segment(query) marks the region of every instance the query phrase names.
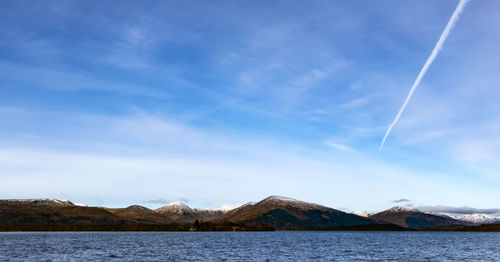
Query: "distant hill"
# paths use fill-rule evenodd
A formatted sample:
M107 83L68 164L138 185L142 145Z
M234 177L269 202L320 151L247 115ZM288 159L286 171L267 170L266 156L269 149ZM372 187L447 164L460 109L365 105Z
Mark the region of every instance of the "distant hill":
M178 223L192 223L196 221L213 221L223 216L225 212L224 210L195 209L190 207L180 202L175 202L165 206L157 209L154 211L167 217L172 221Z
M349 226L369 224L374 224L375 222L369 219L330 208L321 205L305 202L290 198L278 196L272 196L256 203L249 203L225 213L219 220L235 222L240 222L248 224L263 223L278 228L290 228L298 226L317 227L327 228L328 227Z
M498 217L493 216L485 214L466 214L468 215L453 216L453 218L470 223L475 225L490 224L496 224L500 223L500 218Z
M51 199L30 199L26 200L0 200L0 224L90 224L94 223L101 224L117 224L126 222L126 219L109 212L103 208L78 206L68 201L55 200Z
M29 199L17 200L0 200L0 224L110 224L133 223L171 223L173 221L167 217L154 211L144 207L135 205L124 208L113 208L91 207L76 205L69 201L58 200L54 199Z
M145 207L137 205L133 205L126 208L105 208L105 210L113 214L118 216L124 220L128 221L132 221L142 223L171 223L175 221L172 218L160 213L154 211Z
M37 199L14 199L0 200L0 205L3 204L19 205L28 206L34 206L53 207L58 207L77 206L70 201L66 200L60 200L48 198L39 198Z
M124 208L91 207L75 204L67 200L47 199L22 199L0 200L0 230L98 230L102 231L111 230L123 230L127 231L142 230L150 231L177 230L185 231L190 230L198 231L209 230L269 230L273 229L304 230L437 230L464 231L497 231L499 226L498 221L495 217L480 214L462 217L458 219L445 215L421 211L414 208L397 206L375 214L370 214L366 212L346 213L329 207L280 196L270 196L258 202L251 202L230 210L198 209L192 208L185 204L178 202L153 210L142 206L134 205ZM477 227L481 224L492 224Z
M420 211L420 210L410 207L396 206L390 209L371 215L367 217L379 223L389 223L408 228L419 228L439 226L444 226L464 224L464 222L450 217L445 215L438 214Z

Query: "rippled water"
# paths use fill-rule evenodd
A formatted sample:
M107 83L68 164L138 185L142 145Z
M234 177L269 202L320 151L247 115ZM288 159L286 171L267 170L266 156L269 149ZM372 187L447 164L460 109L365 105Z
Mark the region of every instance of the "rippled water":
M296 232L280 231L276 232L71 232L29 233L0 233L0 261L80 261L84 260L101 261L219 261L223 260L236 261L326 260L333 261L399 260L410 261L438 261L449 260L472 261L500 261L500 233L431 232Z

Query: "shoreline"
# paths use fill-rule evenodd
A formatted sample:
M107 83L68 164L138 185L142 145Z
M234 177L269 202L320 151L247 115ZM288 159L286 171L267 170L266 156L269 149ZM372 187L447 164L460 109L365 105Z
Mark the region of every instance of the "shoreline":
M282 231L322 231L320 232L332 231L387 232L500 232L500 224L495 224L475 226L462 226L442 227L420 228L405 228L390 224L378 224L342 227L324 228L299 227L289 228L274 228L263 224L253 225L236 224L227 222L218 224L214 223L200 223L197 227L192 224L139 224L141 223L133 224L4 224L0 225L0 232L259 232Z

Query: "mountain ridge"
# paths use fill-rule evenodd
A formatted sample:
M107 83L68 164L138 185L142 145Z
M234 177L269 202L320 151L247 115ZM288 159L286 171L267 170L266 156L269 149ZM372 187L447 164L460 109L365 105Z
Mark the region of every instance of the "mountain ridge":
M287 197L279 196L274 195L266 198L256 203L248 203L234 210L229 211L220 218L220 220L250 224L260 223L270 225L277 228L302 227L326 227L374 224L374 222L365 218L321 205L302 201Z
M469 225L463 221L455 219L446 215L429 212L422 211L413 207L403 206L396 206L374 214L366 217L380 223L388 223L397 225L402 227L409 228L420 228L438 226L463 225L464 224Z
M0 200L0 224L129 224L134 223L157 224L192 224L196 222L219 223L229 223L249 225L256 225L263 224L279 229L315 229L343 227L347 228L352 226L393 224L399 227L414 229L440 226L442 227L462 225L467 226L485 224L500 223L495 217L482 215L455 217L442 214L423 211L413 207L403 206L395 206L377 213L361 212L348 213L322 205L303 201L288 197L273 195L256 202L250 202L229 210L217 209L203 209L193 208L182 202L174 202L162 207L153 210L143 206L133 205L123 208L90 207L72 203L71 201L46 198L30 199L12 199ZM374 228L369 226L365 228Z

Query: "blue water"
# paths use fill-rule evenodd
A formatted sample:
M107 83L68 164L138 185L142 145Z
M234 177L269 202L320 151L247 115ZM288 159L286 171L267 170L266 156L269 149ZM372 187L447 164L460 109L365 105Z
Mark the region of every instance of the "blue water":
M298 261L302 260L333 261L362 261L375 260L384 261L388 260L411 261L500 261L500 233L431 232L299 232L279 231L277 232L96 232L0 233L0 261L225 261Z

